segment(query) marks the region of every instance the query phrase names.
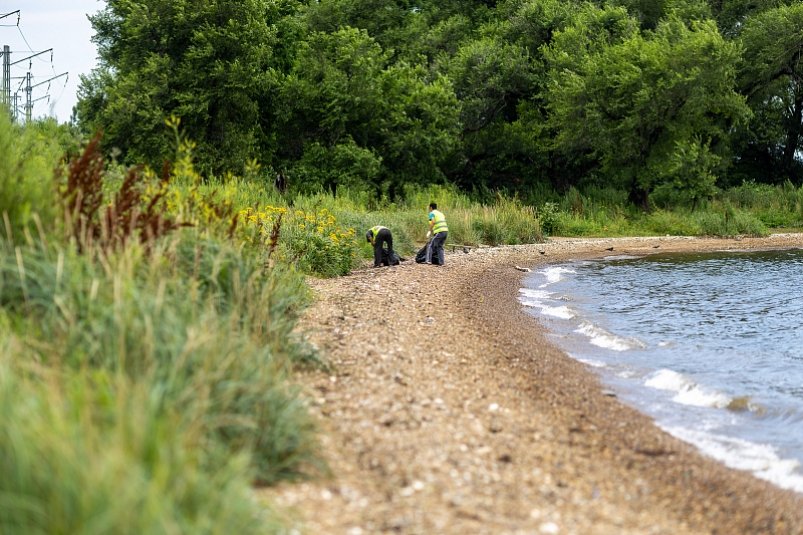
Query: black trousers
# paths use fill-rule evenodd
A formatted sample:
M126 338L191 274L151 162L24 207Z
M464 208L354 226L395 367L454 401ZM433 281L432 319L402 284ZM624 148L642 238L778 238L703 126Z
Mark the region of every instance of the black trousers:
M445 256L444 247L448 233L444 231L436 234L431 241L431 245L428 254L427 261L434 264L444 265Z
M391 231L385 228L378 231L375 237L374 244L374 267L379 267L383 262L382 254L383 244L387 243L387 248L388 252L393 251L393 243ZM387 261L383 264L390 265Z

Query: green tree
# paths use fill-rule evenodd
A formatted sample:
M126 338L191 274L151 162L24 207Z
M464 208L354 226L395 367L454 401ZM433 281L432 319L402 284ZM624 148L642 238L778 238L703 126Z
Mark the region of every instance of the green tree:
M540 61L542 56L541 47L548 45L552 40L555 32L563 27L572 20L574 14L580 7L579 2L562 0L507 0L497 8L496 22L493 27L498 38L515 43L526 48L530 57Z
M654 30L663 19L672 16L685 21L691 21L706 20L712 18L711 6L707 0L604 0L594 2L601 7L609 6L624 7L632 17L639 21L640 27L647 30Z
M574 153L593 159L605 180L627 188L633 203L647 210L650 192L660 185L675 180L680 169L689 185L688 175L706 182L711 175L720 176L728 160L729 134L734 124L744 119L749 112L743 100L734 90L738 48L722 38L713 22L694 22L689 25L674 17L662 21L654 32L642 34L634 20L620 9L591 9L583 11L575 25L557 34L548 52L552 79L547 94L550 124L557 134L554 141L557 150L568 156Z
M685 198L689 201L693 209L697 207L698 203L714 195L716 188L717 177L714 173L721 165L721 157L715 154L710 150L710 146L698 137L688 140L680 140L676 142L675 150L670 154L667 163L667 169L665 174L668 180L656 187L674 190L681 199Z
M416 18L415 3L411 1L383 0L323 0L319 2L311 2L308 7L306 17L310 30L314 32L334 33L343 28L350 27L364 30L384 48L389 48L403 43L405 39L404 30L411 18Z
M321 161L322 155L333 154L338 155L318 173L306 163L291 172L307 188L321 187L333 191L346 184L353 186L355 177L364 177L367 187L394 196L404 184L442 179L440 164L453 148L458 132L458 105L451 85L442 75L429 80L426 69L402 63L389 64L389 56L365 30L346 28L332 33L317 32L301 45L292 72L282 81L277 117L281 165L292 168L295 162ZM359 171L344 169L349 161L356 163Z
M532 93L534 78L533 66L524 47L489 36L467 41L442 68L452 81L461 104L462 144L461 160L458 168L452 170L454 176L463 187L491 186L498 187L521 187L519 169L524 149L519 140L511 138L512 131L509 126L518 119L518 103Z
M731 37L738 36L746 20L764 11L786 4L792 3L795 1L783 0L710 0L711 9L721 31L725 35Z
M434 65L435 71L444 73L452 81L461 104L462 142L460 149L451 160L448 172L451 179L466 189L503 189L520 191L531 189L548 176L551 160L544 148L542 103L538 97L546 81L543 56L540 48L548 43L555 30L563 26L577 6L572 2L556 0L509 0L496 6L493 17L460 42L451 54L439 54Z
M343 28L350 27L364 30L385 50L389 52L392 59L417 64L423 61L430 62L444 52L451 53L485 21L492 17L495 2L471 0L322 0L317 2L310 2L305 12L310 31L317 32L333 33Z
M269 106L275 77L274 69L290 63L280 39L283 19L296 10L297 2L286 0L267 2L258 0L108 0L104 9L91 17L100 59L100 68L82 80L76 112L82 128L88 133L103 130L105 147L119 147L126 162L146 162L156 166L169 157L173 149L169 132L164 127L164 119L172 115L181 116L186 135L198 143L197 155L200 167L213 172L228 170L241 171L246 161L260 155L269 144L262 118L263 109Z
M654 29L658 24L659 20L663 17L665 8L666 0L613 0L605 2L598 2L602 6L606 5L624 7L627 11L629 15L638 20L641 27L647 29Z
M544 52L556 33L564 28L574 19L574 15L580 7L578 2L559 0L509 0L498 7L497 22L490 31L485 30L497 39L514 44L523 50L528 62L527 85L511 86L513 98L507 99L515 104L515 114L507 114L511 121L476 136L479 147L491 147L495 144L502 144L506 150L496 152L499 156L489 163L498 169L507 172L514 187L517 178L525 189L540 191L551 188L560 191L567 191L582 174L582 158L567 159L552 149L552 139L555 134L548 126L546 104L543 97L549 80L547 65ZM494 182L500 182L496 176Z
M799 3L768 10L753 16L745 21L740 37L744 50L744 59L740 71L740 86L754 112L754 119L747 128L741 131L743 157L740 161L740 167L751 175L761 174L756 178L762 180L780 182L790 179L799 185L803 180L803 164L799 155L803 139L803 43L803 4Z

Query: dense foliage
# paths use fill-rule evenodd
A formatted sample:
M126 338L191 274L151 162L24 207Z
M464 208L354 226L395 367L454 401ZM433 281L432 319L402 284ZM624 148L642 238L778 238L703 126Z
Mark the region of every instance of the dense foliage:
M488 1L292 0L108 0L102 10L91 16L101 59L99 69L83 79L76 117L88 138L102 129L105 149L119 149L123 162L146 163L156 169L173 156L170 132L163 127L165 117L180 116L184 133L198 144L197 159L202 174L224 176L227 172L258 177L270 184L278 173L294 192L336 191L341 187L397 198L408 184L452 183L467 191L507 190L529 199L539 192L600 187L624 190L636 207L650 208L652 194L665 188L676 192L678 201L695 207L718 189L744 182L801 184L803 163L800 148L803 132L803 5L793 1L617 0L512 0Z

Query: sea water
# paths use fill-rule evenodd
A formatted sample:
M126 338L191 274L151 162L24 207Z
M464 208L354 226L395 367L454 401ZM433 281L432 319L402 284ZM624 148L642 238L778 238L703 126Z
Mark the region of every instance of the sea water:
M547 327L555 343L573 357L593 368L620 399L652 417L659 427L733 468L746 470L781 487L803 493L803 275L803 250L790 251L651 255L644 258L613 256L597 261L580 261L540 268L525 278L519 301Z

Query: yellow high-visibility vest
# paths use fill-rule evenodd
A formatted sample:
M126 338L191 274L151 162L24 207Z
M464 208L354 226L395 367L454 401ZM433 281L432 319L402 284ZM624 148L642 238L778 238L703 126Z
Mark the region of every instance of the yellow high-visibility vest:
M379 231L388 227L386 227L379 225L378 225L371 228L370 231L372 233L373 239L375 239Z
M432 229L432 234L437 234L441 232L448 232L448 227L446 221L445 215L438 210L433 210L430 214L430 219L434 221L434 225Z

